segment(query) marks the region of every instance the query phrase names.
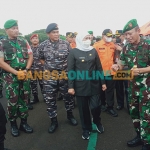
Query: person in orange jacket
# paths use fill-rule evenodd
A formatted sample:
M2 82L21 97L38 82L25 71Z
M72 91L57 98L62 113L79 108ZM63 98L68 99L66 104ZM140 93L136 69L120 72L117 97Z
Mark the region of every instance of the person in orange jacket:
M111 68L111 67L115 62L115 55L116 47L114 43L112 41L112 37L113 35L111 30L109 29L105 29L102 34L102 40L97 42L92 46L97 50L99 57L100 58L103 69L106 82L107 89L104 93L104 91L101 91L102 95L101 97L102 101L102 108L101 106L102 111L106 111L106 109L108 113L114 117L117 117L118 115L113 108L114 106L114 94L115 84L115 80L113 80L113 77L114 73ZM107 102L107 108L106 108L105 104L106 106L105 98Z
M72 49L76 47L75 38L75 34L71 32L67 32L66 35L66 40L69 42Z

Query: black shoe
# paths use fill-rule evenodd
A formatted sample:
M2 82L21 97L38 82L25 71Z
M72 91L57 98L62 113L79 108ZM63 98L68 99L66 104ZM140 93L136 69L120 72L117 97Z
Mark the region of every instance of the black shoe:
M87 140L89 140L90 136L90 132L88 130L84 130L86 131L83 131L82 135L82 139Z
M103 133L104 132L104 128L102 124L100 122L97 126L96 124L96 128L99 133Z
M150 144L147 144L142 146L142 150L150 150Z
M67 110L67 118L73 126L76 126L78 123L76 119L74 117L72 113L73 112L68 112Z
M34 95L34 99L32 100L31 100L30 104L34 104L39 102L39 99L37 95Z
M127 145L130 147L135 147L139 145L142 145L143 144L141 140L140 133L137 132L137 136L133 139L127 142Z
M27 119L21 119L21 122L19 130L24 131L26 133L33 133L33 129L27 124Z
M11 132L12 136L16 137L19 136L19 132L18 127L16 121L17 120L13 121L10 121L11 125Z
M114 117L117 117L119 115L112 109L108 109L107 112Z
M124 107L119 105L115 108L118 110L122 110Z
M101 105L101 111L105 112L107 109L105 105Z
M49 134L50 133L56 132L54 131L56 130L58 126L58 122L56 117L51 119L51 124L48 130Z
M2 90L0 90L0 98L2 98L3 97Z

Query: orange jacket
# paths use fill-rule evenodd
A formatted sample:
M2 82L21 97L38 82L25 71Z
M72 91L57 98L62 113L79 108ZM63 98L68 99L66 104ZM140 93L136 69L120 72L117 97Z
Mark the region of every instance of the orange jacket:
M70 43L70 45L72 49L75 48L76 48L76 44L77 43L74 42Z
M116 74L114 73L116 72L113 72L111 68L114 63L115 51L116 50L115 45L113 42L107 43L103 40L100 41L95 43L93 46L97 51L101 62L104 73L105 76L112 75Z

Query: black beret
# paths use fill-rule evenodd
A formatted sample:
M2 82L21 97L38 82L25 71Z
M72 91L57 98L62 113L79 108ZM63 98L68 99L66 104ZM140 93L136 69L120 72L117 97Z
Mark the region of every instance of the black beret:
M111 30L109 29L105 29L102 34L103 35L109 36L108 37L113 35Z
M49 33L54 30L58 30L58 25L56 23L52 23L48 25L46 29L46 33Z

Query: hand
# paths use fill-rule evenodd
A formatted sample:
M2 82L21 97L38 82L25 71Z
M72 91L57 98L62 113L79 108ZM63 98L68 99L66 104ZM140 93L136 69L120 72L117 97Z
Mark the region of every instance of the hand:
M25 78L25 72L23 70L19 70L18 72L17 70L17 76L18 80L24 80Z
M115 46L117 51L118 50L121 51L122 49L122 47L116 44Z
M102 90L105 91L107 89L106 84L103 84L102 86Z
M118 71L119 69L119 65L117 64L113 64L112 67L111 67L114 72Z
M133 76L138 76L140 73L139 68L132 68L131 70L133 74Z
M68 93L72 95L76 94L75 93L74 89L72 88L68 90Z

